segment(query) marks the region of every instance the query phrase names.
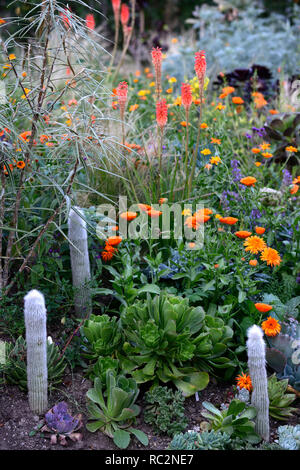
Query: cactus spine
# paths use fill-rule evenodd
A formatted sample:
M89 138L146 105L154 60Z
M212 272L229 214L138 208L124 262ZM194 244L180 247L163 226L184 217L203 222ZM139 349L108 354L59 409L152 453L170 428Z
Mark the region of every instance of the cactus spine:
M82 211L78 208L76 208L76 212L72 208L70 211L68 223L68 235L70 242L70 253L72 274L73 286L75 289L74 299L75 311L78 316L83 316L90 315L91 311L91 295L89 287L87 285L91 278L88 248L88 242L86 226L86 222L84 221Z
M257 325L253 325L248 331L247 349L248 351L248 364L249 372L253 387L253 390L251 398L251 404L257 409L256 424L256 431L265 441L269 442L269 408L268 383L266 370L265 347L265 343L263 337L263 331Z
M31 410L37 414L41 414L47 410L48 401L47 398L48 380L47 373L47 347L46 324L46 312L44 296L38 290L32 290L24 297L24 313L26 332L27 356L27 382L29 398L29 405Z

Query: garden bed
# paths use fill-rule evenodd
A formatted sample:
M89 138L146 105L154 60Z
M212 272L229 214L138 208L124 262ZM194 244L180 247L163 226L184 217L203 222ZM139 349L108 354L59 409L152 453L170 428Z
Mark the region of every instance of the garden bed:
M29 407L27 394L23 393L15 386L5 386L0 396L0 450L62 450L66 449L73 450L118 450L112 440L99 431L94 434L89 432L85 429L86 419L84 415L86 411L86 393L93 383L83 377L81 372L65 375L64 384L52 392L49 398L49 408L60 401L67 401L73 413L83 412L82 441L76 442L68 441L68 446L64 447L60 445L51 445L50 440L41 436L38 431L33 436L32 433L40 424L44 422L43 418L33 414ZM199 429L201 422L206 421L201 415L203 401L211 402L216 405L220 405L232 398L233 390L230 384L217 384L213 379L206 389L199 393L199 402L193 396L185 400L185 414L188 419L187 430ZM137 428L143 430L149 438L149 445L144 447L134 438L127 450L139 450L143 449L154 450L166 450L172 438L162 435L155 434L149 425L143 423L143 412L137 420ZM270 418L270 443L277 439L277 427L283 424ZM294 425L298 423L300 418L300 398L292 405L297 408L297 413L284 424ZM143 390L137 404L143 405Z

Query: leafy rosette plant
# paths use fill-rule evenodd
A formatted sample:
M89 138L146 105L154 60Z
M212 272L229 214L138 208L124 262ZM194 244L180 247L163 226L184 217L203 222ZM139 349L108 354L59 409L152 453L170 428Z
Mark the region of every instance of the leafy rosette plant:
M47 432L51 433L51 444L56 444L58 437L60 445L67 445L67 441L66 438L69 437L73 441L80 441L82 438L82 434L76 432L82 425L82 418L80 414L73 417L68 410L68 406L66 402L60 402L48 411L45 416L45 420L46 424L41 428L41 432Z
M126 340L123 348L126 356L119 355L122 363L122 367L131 372L138 384L150 381L166 383L172 381L185 396L189 396L206 387L209 380L207 372L199 371L194 365L198 337L204 325L205 312L201 307L189 307L189 300L164 293L151 299L149 294L146 301L139 301L125 309L120 317Z
M99 356L110 356L116 352L122 345L122 335L119 320L115 317L110 317L107 315L91 315L89 319L86 320L82 328L82 334L86 340L85 345L85 357L92 359L98 359Z
M7 355L6 362L3 366L3 371L5 379L9 384L16 384L22 391L27 391L27 375L26 360L27 348L25 339L21 336L16 339L15 345L7 344ZM49 388L53 387L53 385L58 384L62 381L63 374L67 364L63 356L61 357L60 351L57 345L52 342L47 341L47 360L48 380Z
M254 444L259 443L261 440L260 436L254 431L255 425L253 420L256 416L257 413L255 407L245 405L247 404L236 399L233 399L228 407L220 410L210 403L206 402L201 403L207 411L201 412L202 416L209 420L209 429L222 432L228 434L232 440L236 438Z
M206 314L205 319L204 330L198 337L195 342L196 348L196 352L195 356L200 368L209 372L215 374L214 370L225 368L227 375L234 370L235 364L231 362L230 358L223 356L227 349L227 345L233 336L233 331L229 326L224 324L223 320Z
M119 371L119 362L118 360L108 356L106 357L100 356L95 364L91 366L91 367L88 372L88 375L91 380L93 380L97 377L99 377L100 378L102 383L105 383L106 377L106 373L109 369L114 371L117 374Z
M148 445L148 438L143 432L132 427L132 426L140 412L140 407L135 404L139 391L137 384L134 379L123 376L116 376L112 370L108 370L106 374L106 387L107 399L104 398L104 394L105 386L98 377L94 382L94 387L87 392L88 403L87 407L89 415L88 419L92 421L87 424L87 429L91 432L95 432L99 430L114 440L115 445L123 449L128 447L132 433L143 445Z

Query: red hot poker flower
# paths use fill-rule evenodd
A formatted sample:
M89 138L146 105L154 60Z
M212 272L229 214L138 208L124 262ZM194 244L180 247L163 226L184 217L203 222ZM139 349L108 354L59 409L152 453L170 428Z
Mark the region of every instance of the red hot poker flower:
M161 66L162 60L162 48L156 47L155 49L154 46L151 53L152 57L152 62L155 68Z
M122 81L124 82L120 82L116 89L116 94L118 98L118 101L120 108L121 115L123 116L127 99L128 85L126 81Z
M181 95L182 103L187 112L188 111L192 103L192 94L191 85L189 84L182 83L181 88Z
M152 62L154 66L155 70L156 90L156 99L159 100L160 93L161 89L161 74L162 54L162 49L158 47L154 48L154 46L151 53L152 57Z
M121 7L121 14L120 16L121 22L123 26L127 26L129 20L130 12L129 8L127 4L122 4Z
M167 121L168 113L167 108L167 104L165 99L162 100L157 102L156 105L156 118L158 126L162 129L166 125Z
M95 22L94 15L92 14L87 14L86 17L86 27L91 30L94 30L95 28Z
M206 64L205 51L203 50L199 51L201 52L196 52L195 55L195 71L198 78L201 83L204 79L204 78L206 70Z

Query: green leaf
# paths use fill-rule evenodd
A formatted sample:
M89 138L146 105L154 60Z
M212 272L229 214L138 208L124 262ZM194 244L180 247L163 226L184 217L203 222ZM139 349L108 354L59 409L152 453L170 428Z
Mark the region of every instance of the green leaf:
M138 289L137 293L138 295L142 293L147 292L159 295L160 293L160 287L155 284L146 284L146 285L139 289Z
M95 432L99 429L103 427L106 424L102 421L96 421L88 423L86 425L87 430L91 432Z
M131 428L129 428L129 430L132 434L136 435L135 436L143 445L147 446L149 442L147 435L143 432L137 429Z
M128 446L130 442L130 433L126 431L119 429L113 433L113 440L116 446L122 449L126 449Z

